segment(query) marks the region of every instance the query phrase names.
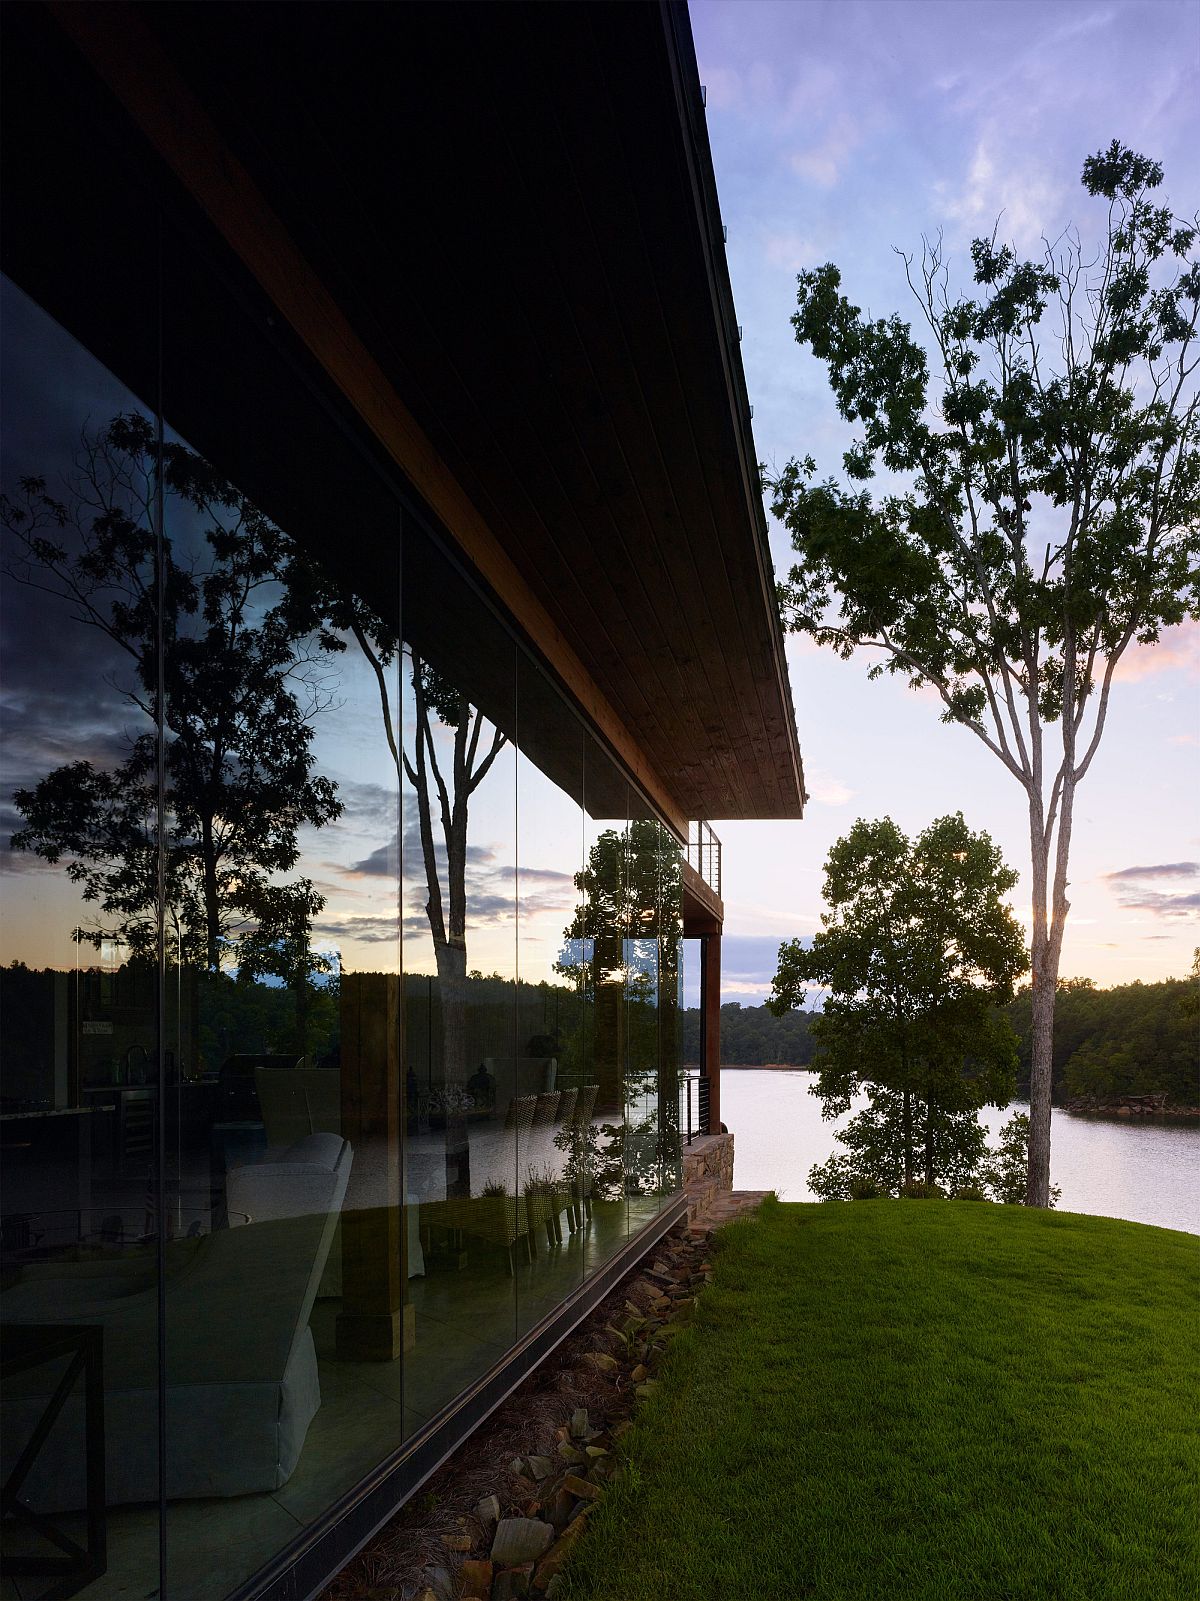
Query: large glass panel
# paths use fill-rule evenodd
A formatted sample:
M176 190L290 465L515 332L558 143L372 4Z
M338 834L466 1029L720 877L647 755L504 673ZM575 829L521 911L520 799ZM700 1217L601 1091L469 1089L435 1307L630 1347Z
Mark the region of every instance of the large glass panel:
M582 978L571 954L578 935L583 839L584 740L582 727L544 672L522 653L518 667L518 1050L541 1080L529 1152L520 1177L535 1255L518 1277L518 1324L521 1331L535 1324L578 1286L583 1274L584 1203L579 1180L584 1147L581 1122L595 1089L586 1048Z
M660 863L659 936L659 1015L658 1114L660 1205L665 1204L683 1185L680 1125L679 1085L683 1075L684 1046L683 1007L685 980L682 910L682 856L679 843L665 826L659 823L658 855Z
M513 640L426 538L410 529L405 542L405 641L402 660L403 716L404 1045L406 1074L406 1193L418 1219L425 1274L412 1282L412 1341L405 1363L405 1402L413 1416L430 1419L509 1350L516 1334L516 1274L529 1270L537 1249L524 1182L543 1134L537 1118L554 1053L529 1051L517 1031L516 649Z
M165 1172L174 1234L166 1249L167 1593L200 1601L232 1591L400 1446L407 1432L402 1379L409 1277L423 1267L402 1203L400 999L400 775L396 740L401 721L399 505L284 366L265 326L244 317L192 247L165 240L165 552L166 1006L173 1056Z
M586 1054L590 1059L590 1077L595 1086L584 1129L583 1174L586 1272L594 1271L625 1243L627 1230L624 1170L626 1022L625 967L627 916L628 785L598 741L588 736L585 746L584 895L581 917L583 935L574 952L584 986Z
M0 941L0 1237L5 1388L0 1415L0 1475L6 1479L42 1421L53 1417L53 1392L74 1366L65 1402L16 1488L20 1508L46 1517L41 1529L5 1518L5 1594L155 1594L159 1578L158 1356L159 1220L155 1162L158 1100L156 825L154 418L144 405L25 293L1 280L5 441L2 620L3 762L0 790L4 916ZM90 1544L95 1582L46 1574L45 1562L69 1562L58 1540ZM129 294L154 298L136 251L129 261Z
M636 792L630 791L630 825L627 838L627 897L624 966L626 1024L624 1177L629 1231L634 1232L657 1212L662 1184L659 1089L662 1048L661 1032L663 987L660 934L664 921L664 890L670 856L664 849L663 829Z

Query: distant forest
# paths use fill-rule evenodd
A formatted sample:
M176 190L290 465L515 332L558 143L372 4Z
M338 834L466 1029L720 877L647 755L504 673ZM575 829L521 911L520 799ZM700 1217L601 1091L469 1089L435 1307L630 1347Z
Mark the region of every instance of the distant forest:
M1060 981L1055 1017L1054 1092L1056 1100L1088 1096L1106 1099L1127 1095L1165 1093L1169 1103L1182 1106L1200 1105L1200 1009L1195 978L1146 983L1138 982L1101 989L1085 978ZM1030 1065L1031 1003L1027 989L1007 1008L1019 1040L1021 1085L1027 1084Z
M811 1063L816 1047L809 1031L810 1013L792 1012L780 1017L773 1016L764 1005L745 1007L734 1001L721 1006L721 1059L723 1064L746 1066L777 1065L806 1066ZM684 1061L695 1065L700 1060L700 1013L698 1009L687 1009L682 1013Z
M1055 1021L1054 1091L1057 1101L1092 1095L1104 1100L1124 1095L1165 1093L1172 1105L1200 1105L1200 1006L1196 980L1176 979L1099 988L1086 978L1061 982ZM777 1064L811 1066L816 1048L810 1033L811 1014L798 1011L776 1018L763 1006L743 1006L733 1001L721 1007L721 1056L723 1064L750 1066ZM1027 989L1007 1009L1019 1041L1018 1085L1027 1088L1030 1062L1031 1006ZM699 1062L700 1019L697 1009L683 1013L684 1057L689 1064Z

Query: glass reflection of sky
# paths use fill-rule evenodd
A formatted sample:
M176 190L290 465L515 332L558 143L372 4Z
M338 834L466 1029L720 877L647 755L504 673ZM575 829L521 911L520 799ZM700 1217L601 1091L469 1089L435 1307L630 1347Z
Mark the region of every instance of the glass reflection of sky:
M84 759L103 767L119 760L135 714L121 688L128 679L121 650L96 630L71 619L66 603L9 580L0 596L4 649L2 699L4 755L0 781L0 867L4 873L5 912L0 928L0 962L22 961L33 967L75 965L70 931L91 915L63 869L7 848L19 820L11 795L66 762ZM350 970L389 970L396 966L397 776L384 736L374 675L360 651L349 641L347 649L320 662L328 704L313 717L315 770L336 782L345 810L336 822L301 831L298 870L311 876L326 903L314 924L314 945ZM471 800L468 872L469 966L484 972L513 971L513 904L520 809L522 977L534 983L551 979L575 901L573 874L583 855L580 810L523 756L518 798L512 753L499 759ZM6 328L4 379L6 489L25 472L46 477L49 488L71 471L83 428L97 429L120 412L145 409L130 392L8 279L0 284ZM405 964L411 972L434 972L423 874L411 874L404 888ZM176 504L168 506L168 529L178 548L188 544L198 514ZM407 725L411 727L411 685L400 668L393 668L401 683ZM434 736L448 746L448 730Z

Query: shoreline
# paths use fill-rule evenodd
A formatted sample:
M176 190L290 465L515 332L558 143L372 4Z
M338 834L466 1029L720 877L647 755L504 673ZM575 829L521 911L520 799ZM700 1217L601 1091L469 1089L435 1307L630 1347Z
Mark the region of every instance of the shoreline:
M1116 1096L1104 1101L1078 1097L1068 1101L1054 1103L1054 1110L1069 1113L1074 1116L1116 1118L1136 1123L1151 1119L1194 1122L1200 1120L1200 1106L1178 1106L1164 1103L1159 1095L1146 1096ZM815 1073L819 1070L810 1064L765 1063L759 1064L721 1063L721 1072L763 1071ZM1027 1101L1027 1097L1016 1097L1016 1102Z

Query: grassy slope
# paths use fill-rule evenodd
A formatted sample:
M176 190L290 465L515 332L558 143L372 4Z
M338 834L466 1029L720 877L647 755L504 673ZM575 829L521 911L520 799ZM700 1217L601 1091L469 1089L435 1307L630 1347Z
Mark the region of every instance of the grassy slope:
M888 1202L812 1205L768 1203L760 1220L726 1229L714 1283L664 1367L662 1387L627 1439L629 1460L572 1564L569 1595L606 1601L782 1601L806 1596L828 1601L936 1601L942 1597L1165 1601L1197 1595L1196 1334L1200 1249L1192 1236L1117 1221L972 1203Z

